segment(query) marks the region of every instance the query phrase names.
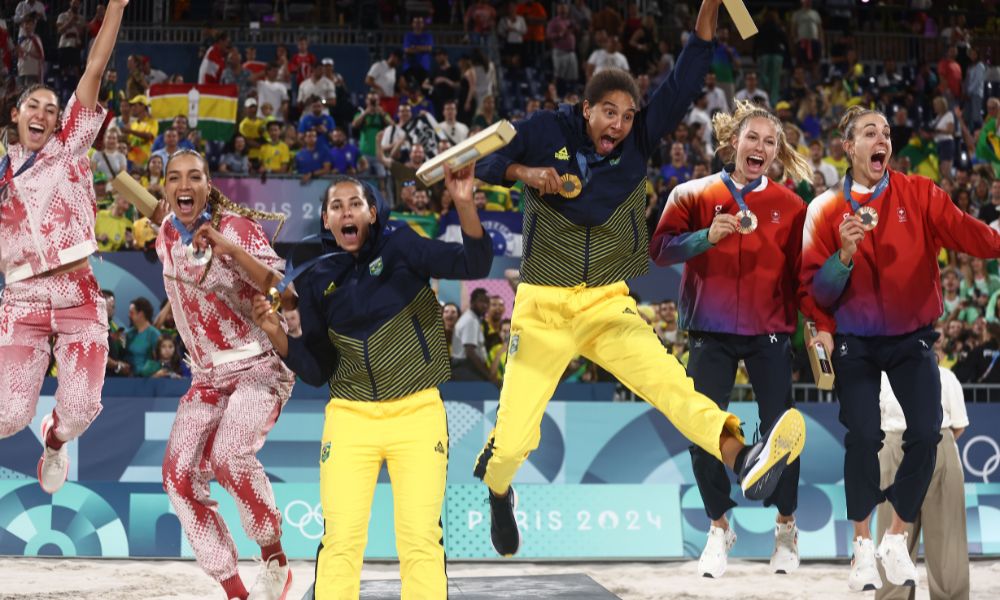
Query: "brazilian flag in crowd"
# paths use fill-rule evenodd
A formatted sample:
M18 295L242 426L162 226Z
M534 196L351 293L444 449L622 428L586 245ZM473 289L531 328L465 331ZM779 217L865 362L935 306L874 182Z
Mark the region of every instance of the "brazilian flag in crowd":
M172 126L172 120L180 114L188 117L190 128L200 130L202 139L210 141L229 141L236 132L237 120L238 89L236 85L206 84L187 84L158 84L151 86L149 94L151 102L151 114L159 122L160 132Z
M393 230L401 226L408 226L415 230L418 234L424 237L433 239L437 237L439 227L437 214L419 215L410 213L394 212L390 213L390 221L389 226Z

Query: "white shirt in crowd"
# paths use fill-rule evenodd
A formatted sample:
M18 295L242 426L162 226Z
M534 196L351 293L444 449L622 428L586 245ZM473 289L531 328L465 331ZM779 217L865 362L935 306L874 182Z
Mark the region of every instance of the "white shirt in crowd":
M394 68L390 66L386 60L382 60L372 65L367 74L369 76L373 78L374 82L384 92L377 92L381 95L391 97L395 95L396 72Z
M303 104L312 96L316 96L322 99L336 99L336 86L334 82L324 76L315 82L312 78L308 78L299 85L297 96L297 104Z
M592 52L587 62L595 67L593 73L596 74L608 68L619 68L628 71L629 67L628 61L622 53L618 52L609 53L604 48L600 48Z
M502 18L498 24L498 34L502 37L506 36L507 43L523 43L524 37L527 31L527 26L523 16L518 15L513 18L506 16Z
M761 96L764 100L764 106L767 108L771 108L769 94L759 87L752 92L744 88L735 93L735 100L746 101L753 101L754 97Z
M724 92L720 87L714 87L711 89L705 89L706 93L707 105L706 109L709 114L713 114L716 110L725 112L729 112L729 108L728 101Z
M485 363L486 359L485 334L484 336L481 320L473 310L469 309L463 313L457 322L453 333L451 357L455 360L466 360L465 345L476 345L476 352Z
M288 90L282 82L278 81L269 81L262 79L257 82L257 91L258 107L266 103L270 104L276 113L279 113L283 102L288 99Z
M951 140L953 139L957 131L955 127L956 125L954 114L952 111L948 110L936 119L934 123L935 134L934 137L935 142L939 142ZM948 134L946 130L950 125L952 128L952 132Z
M78 13L67 10L57 16L57 29L72 24L64 33L60 35L58 42L58 48L81 48L84 33L86 25L85 19Z
M939 367L941 382L941 397L943 416L941 428L966 428L969 424L962 387L952 370ZM906 423L903 411L891 388L887 374L883 371L882 376L879 402L881 414L882 431L888 432L903 432L906 428Z
M469 134L469 127L460 122L449 123L445 121L438 123L437 132L439 137L448 139L452 145L465 141Z

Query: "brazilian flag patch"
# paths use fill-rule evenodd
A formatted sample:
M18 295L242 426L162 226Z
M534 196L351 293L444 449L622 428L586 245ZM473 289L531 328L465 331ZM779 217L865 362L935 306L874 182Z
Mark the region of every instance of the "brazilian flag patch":
M330 442L327 442L322 445L321 452L321 463L325 463L330 456L331 444Z
M383 262L381 256L372 261L369 265L369 271L372 276L377 276L381 274L383 270Z

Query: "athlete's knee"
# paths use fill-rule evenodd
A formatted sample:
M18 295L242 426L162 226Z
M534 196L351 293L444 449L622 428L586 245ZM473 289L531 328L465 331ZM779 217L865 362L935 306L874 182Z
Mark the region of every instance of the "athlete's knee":
M34 415L28 408L28 403L24 402L11 401L7 406L0 410L0 438L5 438L14 435L29 426Z
M194 490L195 482L195 471L188 465L182 464L173 458L168 448L168 451L162 464L161 471L163 484L163 488L167 495L172 498L192 498L195 494Z

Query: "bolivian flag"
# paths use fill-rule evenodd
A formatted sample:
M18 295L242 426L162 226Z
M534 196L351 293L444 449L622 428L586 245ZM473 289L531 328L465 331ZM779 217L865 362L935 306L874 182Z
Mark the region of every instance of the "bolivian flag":
M150 87L150 95L152 116L159 121L160 132L172 126L173 119L180 114L188 117L190 127L199 129L204 140L228 141L236 132L238 89L236 85L205 84L157 84Z

